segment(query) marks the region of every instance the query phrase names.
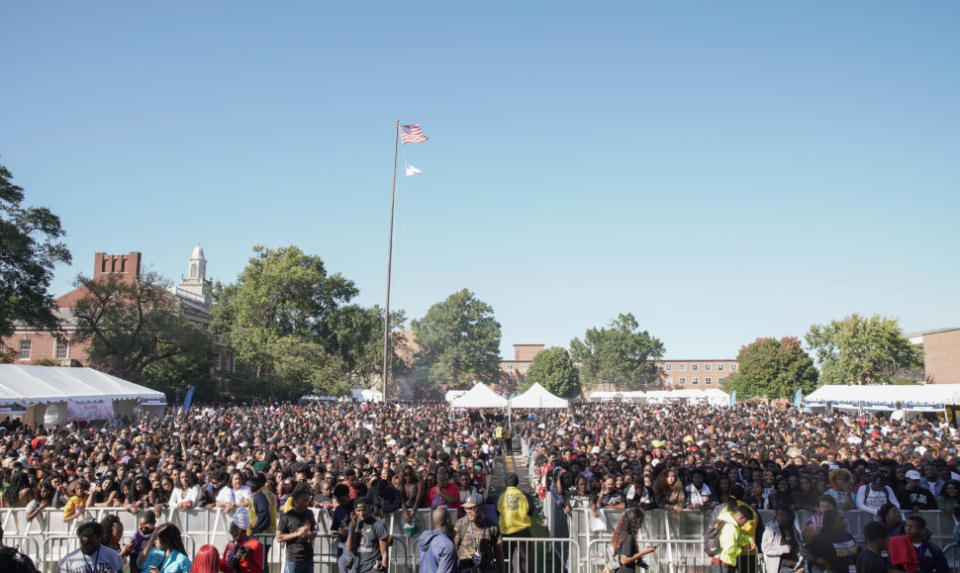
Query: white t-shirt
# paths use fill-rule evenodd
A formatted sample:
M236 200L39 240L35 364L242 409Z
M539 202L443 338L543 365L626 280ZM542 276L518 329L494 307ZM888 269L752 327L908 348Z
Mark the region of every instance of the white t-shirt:
M174 488L168 503L168 507L173 508L177 508L180 503L190 501L194 507L200 498L201 488L199 484L198 484L191 487L185 492L179 487Z

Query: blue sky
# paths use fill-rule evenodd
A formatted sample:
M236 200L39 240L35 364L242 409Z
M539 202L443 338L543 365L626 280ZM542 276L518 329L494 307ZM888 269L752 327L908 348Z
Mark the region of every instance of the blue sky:
M959 5L950 2L744 3L739 2L481 3L143 3L113 2L46 4L19 2L0 7L2 60L0 79L0 157L32 202L60 214L75 264L58 267L53 291L66 292L77 273L92 271L93 252L141 251L151 268L173 280L186 271L186 258L199 240L213 278L233 282L256 245L297 245L358 284L364 306L383 302L394 121L419 122L431 141L403 150L422 175L399 179L392 304L415 318L456 290L467 287L492 306L503 327L503 353L514 343L561 345L626 311L666 344L668 358L727 358L758 336L802 335L811 326L856 312L897 317L905 331L960 325L957 215L960 210L960 69L957 65Z

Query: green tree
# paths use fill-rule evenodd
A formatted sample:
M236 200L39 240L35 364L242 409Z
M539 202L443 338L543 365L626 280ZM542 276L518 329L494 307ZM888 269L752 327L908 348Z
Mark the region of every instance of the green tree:
M366 308L355 305L349 305L340 308L329 316L325 330L326 334L325 344L330 351L342 361L344 369L351 374L358 387L369 387L380 383L382 377L383 355L384 311L378 304L371 308ZM405 349L405 341L398 327L406 322L404 311L391 312L391 338L390 342L391 360L391 380L395 380L405 373L406 367L399 355L401 350Z
M800 340L794 337L785 337L779 340L772 338L759 338L754 342L741 348L737 358L738 371L727 378L725 384L729 390L736 390L739 397L764 396L772 399L781 398L792 398L799 387L805 394L813 391L817 387L818 374L811 357L803 350Z
M638 323L632 313L621 314L609 324L608 328L592 328L586 331L583 341L577 338L571 341L570 347L573 360L581 363L580 373L585 386L592 387L599 383L611 383L619 387L635 388L644 380L656 374L655 360L662 358L665 350L662 342L645 331L640 331Z
M566 349L558 347L551 347L540 352L534 357L523 384L519 390L524 391L537 382L553 394L566 398L573 398L581 394L580 373L574 365Z
M420 349L415 358L415 366L426 371L425 380L429 387L445 386L450 389L465 386L475 381L494 383L500 380L500 364L499 348L501 337L501 325L495 320L492 307L480 300L469 290L463 289L431 307L422 319L412 321L412 329L416 337L416 342Z
M329 275L321 258L305 253L295 246L271 249L256 245L254 255L233 285L215 284L212 328L242 365L239 373L230 376L230 384L263 395L293 397L307 393L344 394L358 378L369 379L382 352L375 349L374 339L382 341L382 311L345 305L359 293L355 284L338 273Z
M12 334L17 320L29 326L45 330L55 330L60 326L54 312L54 300L48 290L53 277L55 263L71 263L71 256L65 245L57 240L65 234L61 227L60 219L48 209L22 206L25 196L22 188L12 183L12 173L4 166L0 164L0 337Z
M76 304L73 310L77 326L77 339L89 342L89 363L96 368L127 380L150 385L173 394L179 387L188 386L184 380L196 380L196 371L205 372L208 379L211 362L212 340L206 329L182 316L176 297L169 292L167 284L155 274L147 273L137 280L127 281L111 275L95 280L80 276L75 283L87 292Z
M899 370L915 368L921 364L923 354L903 336L897 320L875 315L868 318L855 314L838 321L833 321L827 325L813 325L806 336L807 343L815 353L821 369L820 381L824 384L890 384L897 379Z

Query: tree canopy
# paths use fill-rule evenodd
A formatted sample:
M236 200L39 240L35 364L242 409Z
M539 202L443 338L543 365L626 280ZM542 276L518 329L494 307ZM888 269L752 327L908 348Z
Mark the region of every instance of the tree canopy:
M415 364L425 375L426 384L430 387L444 386L448 388L464 387L475 381L495 383L500 380L500 356L501 326L495 319L492 307L479 299L470 290L464 289L431 306L423 319L411 321L419 350L415 358Z
M922 363L922 353L903 336L897 320L877 315L866 317L855 314L826 325L813 325L806 336L807 343L815 353L821 368L820 382L824 384L888 384L897 382L900 369L913 369Z
M573 363L567 350L559 347L551 347L536 354L532 361L520 390L524 391L535 383L539 383L547 390L556 395L566 398L573 398L579 396L581 392L580 373Z
M75 283L87 292L76 304L73 310L77 326L76 338L89 342L89 363L93 367L127 380L148 385L171 394L183 392L188 385L197 384L202 395L212 384L209 374L213 341L205 328L190 321L182 315L175 296L166 288L167 284L155 274L148 273L131 282L109 274L94 281L81 275Z
M772 338L759 338L754 342L741 348L737 358L738 371L727 378L725 385L727 390L737 390L739 397L762 396L773 399L780 398L792 398L798 388L807 394L817 387L818 374L811 357L803 350L800 340L795 337L785 337L779 340Z
M52 280L55 263L71 263L71 256L65 244L57 240L65 234L61 227L60 219L47 208L27 207L22 206L25 197L23 189L12 182L12 173L4 166L0 164L0 336L11 335L17 321L42 330L56 330L59 326L54 311L54 300L48 290Z
M581 363L580 373L585 386L592 387L599 383L612 383L619 387L634 388L655 374L654 360L661 359L665 350L662 342L645 331L640 330L638 322L631 313L618 315L606 328L592 328L587 330L583 340L576 338L571 341L570 348L573 360Z
M212 329L243 367L230 374L231 391L290 397L311 393L337 395L346 394L353 385L368 385L379 379L382 366L383 311L378 307L367 309L348 304L359 292L354 282L337 273L329 274L320 256L307 254L295 246L271 249L256 245L252 256L234 284L215 284ZM390 315L393 324L402 324L403 316L402 312ZM393 359L395 373L404 366L399 359Z

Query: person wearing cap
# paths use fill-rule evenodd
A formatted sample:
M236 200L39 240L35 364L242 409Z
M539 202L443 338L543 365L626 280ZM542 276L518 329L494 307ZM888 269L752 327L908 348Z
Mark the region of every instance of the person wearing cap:
M499 526L486 518L482 510L482 498L476 494L466 500L462 507L467 515L458 520L455 527L454 542L457 551L458 567L461 572L484 573L495 571L502 573L506 572L502 546L501 534Z
M313 513L308 509L312 493L304 486L293 491L291 495L293 501L291 509L280 516L277 523L275 539L276 544L286 543L286 561L284 569L284 573L311 573L313 569L313 540L316 535L317 527L316 520Z
M248 485L253 492L250 503L247 509L250 523L249 533L253 535L276 532L277 508L276 499L272 493L264 487L266 482L264 474L257 474L248 481Z
M931 491L920 484L922 477L919 471L912 469L905 473L906 483L898 496L902 503L902 508L910 511L929 510L938 509L938 504L935 496Z
M875 515L881 506L888 502L894 504L899 508L900 504L891 488L885 484L885 479L882 473L874 473L871 478L870 483L862 485L857 491L856 502L857 509Z
M264 562L264 546L257 538L247 536L249 524L249 513L244 510L238 510L235 514L228 531L232 539L226 546L222 554L220 562L220 571L224 573L262 573Z

